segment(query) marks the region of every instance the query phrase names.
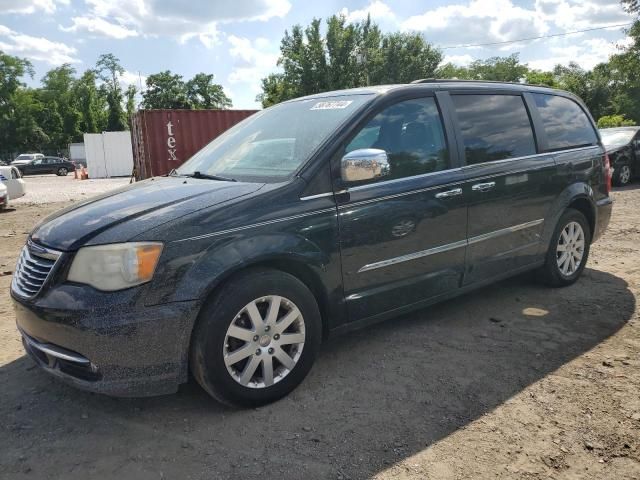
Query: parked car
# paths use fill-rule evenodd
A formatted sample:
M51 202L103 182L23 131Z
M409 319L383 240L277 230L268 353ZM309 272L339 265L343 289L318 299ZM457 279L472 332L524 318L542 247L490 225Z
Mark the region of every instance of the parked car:
M630 183L634 178L640 174L640 126L630 126L628 127L623 127L600 129L603 144L608 154L613 170L613 184L617 186L624 186Z
M9 200L7 188L3 183L0 183L0 211L7 207L8 205Z
M74 171L76 167L74 163L59 157L43 157L24 163L16 164L15 162L11 163L20 170L23 175L55 174L59 176L65 176L70 172Z
M29 163L35 160L39 159L44 158L44 155L40 153L33 153L29 154L22 154L15 158L11 163L13 165L17 165Z
M324 93L285 102L254 114L220 136L168 176L152 178L53 214L32 231L20 256L11 287L17 321L27 352L48 372L80 388L115 395L149 395L173 392L191 373L204 389L221 402L243 406L269 403L291 392L309 372L324 338L429 305L531 269L547 284L557 288L575 283L585 267L591 243L603 235L612 211L610 166L591 116L580 99L566 92L520 84L425 81L417 84L375 87Z
M11 200L19 198L26 194L26 185L17 167L13 166L0 166L0 182L6 186L9 198Z

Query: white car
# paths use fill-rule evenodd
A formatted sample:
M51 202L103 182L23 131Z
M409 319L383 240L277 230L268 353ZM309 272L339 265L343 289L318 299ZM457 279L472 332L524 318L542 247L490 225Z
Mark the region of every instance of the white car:
M9 199L13 200L23 196L26 194L26 185L19 170L14 166L0 166L0 185L4 186Z
M8 194L6 186L2 183L0 183L0 210L3 210L7 205L8 207Z

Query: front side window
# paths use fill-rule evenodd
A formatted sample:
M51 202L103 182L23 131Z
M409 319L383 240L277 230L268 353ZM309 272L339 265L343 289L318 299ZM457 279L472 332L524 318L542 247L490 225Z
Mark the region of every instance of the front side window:
M178 175L204 174L235 179L243 181L274 182L284 181L291 176L311 157L318 147L330 137L352 115L361 107L372 100L373 94L362 94L298 100L277 105L254 114L219 136L176 170Z
M388 107L376 115L358 132L345 149L345 153L364 148L372 148L386 150L389 162L389 174L383 180L400 178L440 171L449 168L449 156L441 117L434 98L428 97L403 101Z
M456 112L464 143L466 161L467 165L531 155L536 153L534 136L529 117L522 97L515 95L484 94L464 95L451 95Z
M534 93L533 97L543 122L550 150L556 150L566 148L572 148L597 144L598 140L594 128L586 114L578 104L569 98L548 94L542 94Z

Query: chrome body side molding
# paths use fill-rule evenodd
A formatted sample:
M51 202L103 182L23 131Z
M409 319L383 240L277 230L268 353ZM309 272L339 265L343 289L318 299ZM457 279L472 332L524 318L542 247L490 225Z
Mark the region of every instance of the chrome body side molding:
M536 220L517 225L469 238L469 239L454 242L425 250L399 256L365 265L358 270L358 274L364 272L393 265L404 262L413 260L427 256L445 252L451 250L473 244L492 239L502 235L533 227L543 223L545 219L538 219Z

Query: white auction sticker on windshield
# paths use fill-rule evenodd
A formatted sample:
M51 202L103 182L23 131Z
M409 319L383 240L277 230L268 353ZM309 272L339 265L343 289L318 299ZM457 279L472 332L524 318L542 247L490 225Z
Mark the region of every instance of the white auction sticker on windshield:
M324 102L319 102L314 105L310 110L321 110L340 109L344 109L353 102L351 101L322 101Z

